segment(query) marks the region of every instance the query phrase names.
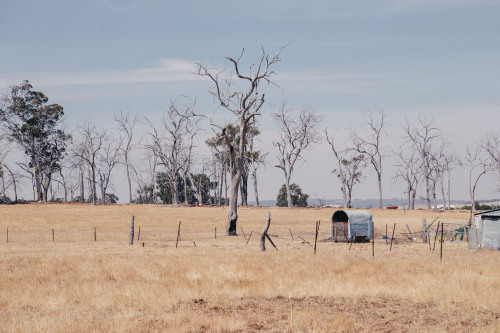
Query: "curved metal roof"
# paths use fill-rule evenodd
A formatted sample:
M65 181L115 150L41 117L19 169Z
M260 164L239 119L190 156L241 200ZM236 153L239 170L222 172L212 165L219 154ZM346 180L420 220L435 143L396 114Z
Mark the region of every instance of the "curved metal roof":
M344 212L348 215L349 221L361 221L370 220L372 219L372 215L367 211L365 210L347 210Z

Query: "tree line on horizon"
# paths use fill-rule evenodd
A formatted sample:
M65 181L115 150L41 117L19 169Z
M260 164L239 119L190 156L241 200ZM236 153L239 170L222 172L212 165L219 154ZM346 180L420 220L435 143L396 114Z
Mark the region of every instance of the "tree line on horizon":
M248 205L249 182L252 185L257 205L259 204L257 170L261 166L269 163L269 153L258 149L255 138L260 134L258 120L266 96L259 90L263 83L273 84L274 66L279 62L282 49L272 56L263 49L261 55L245 74L240 70L243 53L237 58L227 58L233 71L211 69L198 63L196 74L207 79L211 84L209 91L221 111L233 115L230 123L217 122L207 115L196 113L196 99L179 96L163 109L162 121L158 121L121 112L114 116L115 128L101 128L90 122L79 123L71 130L64 125L64 108L57 104L49 104L47 95L33 89L28 80L11 87L9 92L0 100L0 199L18 202L19 186L31 185L34 201L74 201L98 203L111 203L119 200L113 192L113 177L119 165L124 167L128 190L128 201L134 203L202 204L229 205L226 233L230 235L236 234L237 205ZM322 118L311 107L305 106L298 112L284 102L279 106L274 108L271 115L279 134L272 143L277 157L275 166L283 171L284 183L278 194L278 205L291 207L307 205L307 195L302 194L300 186L291 182L294 169L305 153L324 138L330 147L336 168L331 172L338 178L345 208L351 207L353 188L363 180L366 168L372 168L377 178L379 197L378 207L383 208L382 180L386 177L383 166L389 156L397 160L392 180L404 182L408 208L414 209L416 198L425 200L428 209L436 208L439 196L447 209L451 208L450 173L453 168L460 167L466 172L470 198L473 208L478 183L485 174L496 173L500 181L500 137L498 133L486 133L481 142L472 147L466 147L464 156L460 157L447 151L448 142L442 132L433 124L433 120L419 115L412 121L407 116L403 125L404 143L395 151L389 151L384 147L387 139L385 115L383 111L369 111L365 122L355 129L351 129L347 140L338 140L337 133L319 129ZM203 158L195 153L195 143L203 120L207 120L215 134L203 143L210 156ZM15 149L23 150L24 158L13 161L12 156ZM423 187L422 195L417 196L417 190Z

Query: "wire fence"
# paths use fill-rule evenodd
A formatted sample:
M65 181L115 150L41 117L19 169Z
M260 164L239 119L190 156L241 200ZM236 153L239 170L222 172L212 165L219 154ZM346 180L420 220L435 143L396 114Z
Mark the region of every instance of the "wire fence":
M7 243L30 243L63 242L85 243L96 242L128 242L130 235L130 228L122 227L98 227L62 228L33 228L29 229L15 228L6 229L5 239ZM156 227L134 226L134 241L147 244L154 244L206 242L229 237L234 240L233 236L225 236L225 230L214 228L196 228L188 226L176 227L170 226ZM405 230L400 224L397 232L393 232L391 225L384 228L374 228L373 236L376 241L386 243L391 240L396 243L421 241L428 239L435 238L443 232L443 239L447 241L466 240L465 224L440 222L425 230L419 231ZM330 231L313 230L309 231L288 229L277 232L269 232L269 236L278 240L299 242L310 246L314 242L327 242L332 240ZM238 236L243 237L246 242L248 238L259 239L260 231L249 230L245 231L241 227Z

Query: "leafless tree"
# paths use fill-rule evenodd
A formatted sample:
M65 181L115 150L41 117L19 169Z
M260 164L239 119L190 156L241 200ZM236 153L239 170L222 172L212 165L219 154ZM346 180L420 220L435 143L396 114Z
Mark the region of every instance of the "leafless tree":
M466 149L466 154L462 161L459 162L461 167L463 168L467 175L469 192L471 203L471 209L469 222L472 221L472 216L474 211L475 205L475 195L477 187L482 176L483 176L492 170L492 166L490 162L484 155L483 149L479 145L473 150L471 150L468 145Z
M134 149L133 139L134 137L134 130L139 118L135 116L131 116L128 112L126 113L120 112L114 119L118 126L120 132L123 136L122 143L122 154L126 171L127 180L128 184L129 200L130 204L132 201L132 190L131 167L130 154L132 149Z
M496 133L491 132L491 133L486 134L482 141L482 146L489 156L492 162L492 164L497 174L497 182L499 190L500 188L500 134Z
M364 155L353 153L353 149L346 148L340 149L336 146L335 137L333 136L329 136L327 131L325 130L326 139L330 146L335 157L337 168L332 171L338 178L341 184L341 190L343 197L345 208L351 208L352 194L354 185L360 182L362 175L361 170L366 166L366 162L364 159Z
M265 165L265 161L268 154L266 153L262 154L262 152L258 151L254 151L254 136L251 136L249 146L249 160L250 175L253 181L254 194L256 202L256 206L259 207L260 205L258 193L257 168L261 165Z
M234 84L231 77L224 76L225 70L215 71L198 63L197 74L207 78L212 82L213 88L209 91L220 106L230 112L235 118L239 133L240 142L231 142L226 134L225 125L216 124L212 119L211 125L221 130L220 137L225 141L229 152L229 168L231 181L230 190L230 198L226 230L226 235L236 235L237 211L238 192L244 167L245 151L248 130L254 118L260 114L260 110L265 101L264 94L259 92L260 83L272 83L271 78L273 73L271 69L280 59L281 49L272 57L262 49L262 53L257 62L250 66L248 74L244 74L241 70L241 62L244 50L237 59L226 57L233 67L235 76L239 79L238 84Z
M110 185L111 175L113 170L118 163L121 157L122 147L122 142L116 140L112 138L107 138L103 145L101 150L98 155L97 167L98 177L98 181L101 192L101 203L106 204L106 190Z
M91 201L95 206L97 202L97 192L96 187L97 183L96 172L98 159L98 155L103 147L107 139L107 133L105 129L101 130L98 129L95 124L86 123L76 128L79 135L79 141L77 141L73 148L73 154L83 162L88 167L90 191L91 193ZM83 196L81 200L84 200ZM83 171L82 176L83 178Z
M360 134L358 130L351 130L351 137L354 145L354 149L359 153L364 155L372 166L377 175L379 195L379 209L383 208L382 177L382 162L385 157L381 150L382 149L383 129L385 125L385 116L383 111L378 111L374 112L370 110L368 113L369 120L365 123L364 133Z
M414 150L407 155L404 154L403 150L401 150L395 154L399 160L395 166L398 168L396 174L395 179L399 178L405 181L406 185L407 205L409 209L415 209L415 202L418 185L422 174L421 169L421 161L419 157Z
M274 111L272 116L280 132L279 137L273 143L274 147L278 150L278 165L274 166L284 171L285 183L287 194L287 202L289 210L293 207L290 188L290 181L296 162L302 158L302 153L313 144L319 141L318 129L317 128L321 119L314 111L307 107L303 107L298 117L293 117L293 110L287 107L284 101L281 106Z
M164 166L166 171L166 178L172 191L172 204L175 208L179 206L178 182L177 178L180 172L188 162L186 158L186 150L192 145L190 140L197 130L195 121L193 121L194 115L193 113L196 102L194 99L184 104L176 100L172 100L170 105L165 111L163 119L160 126L156 126L151 120L147 120L150 128L148 133L150 140L146 147L158 158L159 164Z
M422 162L423 177L425 181L425 186L426 194L425 199L427 203L427 209L431 209L431 165L430 167L433 144L439 137L439 132L438 128L434 127L431 120L429 120L419 114L417 118L418 122L417 126L412 126L408 118L406 118L406 123L403 127L409 143L411 143L414 149L418 151Z

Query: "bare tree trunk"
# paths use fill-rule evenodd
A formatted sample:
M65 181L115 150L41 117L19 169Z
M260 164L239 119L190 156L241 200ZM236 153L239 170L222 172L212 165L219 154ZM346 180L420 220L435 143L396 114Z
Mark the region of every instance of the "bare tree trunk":
M184 203L187 207L188 203L188 199L187 186L187 177L186 172L183 173L184 189Z
M443 200L443 209L447 210L448 205L445 194L444 181L442 176L441 178L441 183L440 181L441 189L441 193Z
M287 206L290 210L293 206L291 194L290 185L290 175L287 171L285 174L285 179L286 181L285 186L286 184L287 200Z
M229 205L229 209L226 228L226 235L236 235L236 223L238 218L237 211L238 192L240 179L240 173L236 171L232 171L230 190Z
M447 200L447 209L451 209L451 192L450 177L450 173L449 169L447 169L446 182Z
M382 185L382 175L378 173L377 176L378 180L379 194L379 209L382 209L383 207L383 202Z
M254 172L252 177L253 179L254 195L255 195L256 205L258 207L260 207L259 199L258 194L257 177L256 172Z
M84 176L82 168L80 168L80 192L81 202L85 202L85 196L84 185L85 187L84 180Z

